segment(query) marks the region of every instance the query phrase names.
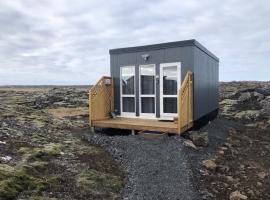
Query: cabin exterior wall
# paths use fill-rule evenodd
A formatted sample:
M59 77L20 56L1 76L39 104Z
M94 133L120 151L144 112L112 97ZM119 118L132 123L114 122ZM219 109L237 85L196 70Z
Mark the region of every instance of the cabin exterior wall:
M160 63L166 63L181 62L181 81L183 81L188 70L193 72L194 60L194 46L184 46L182 47L178 47L170 48L145 51L134 52L114 54L111 54L110 59L111 66L110 67L112 77L114 81L115 87L114 96L115 94L115 111L118 116L121 112L120 99L120 67L125 66L131 66L129 65L135 66L136 102L136 116L139 116L139 66L146 64L155 64L156 68L156 75L159 76L160 74ZM160 93L159 89L160 85L160 81L156 81L156 118L160 117ZM141 56L145 54L149 54L149 59L145 61Z
M194 45L194 91L194 117L193 115L194 121L211 112L218 109L218 98L219 90L218 92L219 80L219 62L216 58L209 55L201 49Z

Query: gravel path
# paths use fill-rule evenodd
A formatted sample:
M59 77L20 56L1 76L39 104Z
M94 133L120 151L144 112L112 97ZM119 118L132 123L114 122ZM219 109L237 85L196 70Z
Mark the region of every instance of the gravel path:
M127 182L123 191L123 199L168 199L191 200L198 199L196 187L194 187L191 168L188 161L188 155L184 153L183 138L176 136L171 137L165 136L160 138L150 139L144 138L140 136L124 135L109 136L101 133L95 134L85 134L83 138L91 142L103 146L121 165L124 170L127 174Z

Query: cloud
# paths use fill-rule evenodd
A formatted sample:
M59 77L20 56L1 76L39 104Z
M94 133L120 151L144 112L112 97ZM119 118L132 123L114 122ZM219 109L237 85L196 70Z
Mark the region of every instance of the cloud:
M269 80L270 75L270 44L269 40L270 30L270 2L266 0L249 2L242 0L235 1L227 0L221 2L212 0L202 1L194 0L182 2L178 0L136 1L127 0L117 1L94 0L90 1L82 0L45 0L41 1L27 0L0 1L0 84L88 84L93 83L101 76L109 73L109 57L108 50L114 48L182 40L195 38L220 58L220 80Z

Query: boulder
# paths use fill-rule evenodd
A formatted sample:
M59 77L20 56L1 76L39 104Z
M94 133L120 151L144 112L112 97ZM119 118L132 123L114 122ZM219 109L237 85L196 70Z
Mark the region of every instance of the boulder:
M270 98L267 98L259 102L260 105L263 109L260 110L262 116L269 117L270 115Z
M223 93L221 91L220 96L220 98L223 99L231 99L235 98L240 94L236 91L231 91L233 92Z
M236 105L237 104L237 100L227 99L225 99L221 101L220 104L221 105Z
M189 137L196 146L204 146L204 147L208 146L209 142L208 136L208 132L204 132L190 131L189 133Z
M235 179L231 176L226 176L226 178L228 181L233 183L234 181L235 183Z
M257 110L244 110L246 111L241 111L235 114L235 118L241 119L244 120L255 120L259 118L261 112Z
M253 95L257 100L258 101L262 101L260 100L264 99L264 95L262 95L262 94L255 91L254 93L253 91Z
M212 171L216 170L217 166L217 165L213 160L207 159L209 160L204 160L202 163L205 168L209 170L214 170Z
M184 143L185 146L196 150L197 148L191 140L185 140Z
M266 98L266 99L260 101L259 103L262 108L270 108L270 98Z
M247 198L248 197L242 194L237 190L237 191L232 192L230 195L229 199L232 200L246 200Z
M268 175L264 172L260 172L259 174L258 172L258 177L261 179L263 179Z
M247 101L251 99L251 95L250 92L244 92L243 94L242 92L238 99L240 102L243 102Z
M225 173L229 171L230 170L229 166L225 165L219 165L216 170L221 173Z
M268 88L259 88L255 90L256 92L261 94L265 96L270 96L270 89Z

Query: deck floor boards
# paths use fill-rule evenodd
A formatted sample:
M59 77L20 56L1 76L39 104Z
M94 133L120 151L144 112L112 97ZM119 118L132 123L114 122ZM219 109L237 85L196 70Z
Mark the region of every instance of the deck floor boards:
M107 128L127 129L134 130L157 131L160 132L173 133L177 133L177 124L171 121L162 121L151 119L146 119L130 118L116 117L118 118L114 118L105 120L94 121L93 124L94 127Z

